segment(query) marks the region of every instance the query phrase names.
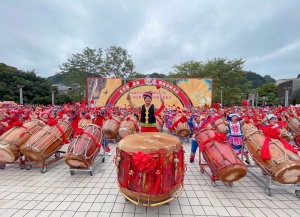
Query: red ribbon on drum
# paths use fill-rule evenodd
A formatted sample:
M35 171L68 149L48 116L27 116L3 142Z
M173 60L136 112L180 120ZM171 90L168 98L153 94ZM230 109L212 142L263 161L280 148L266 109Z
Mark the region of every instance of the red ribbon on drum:
M108 119L113 120L118 124L120 125L121 122L118 120L114 118L112 118L114 117L110 115L108 118Z
M271 158L271 156L269 148L269 144L271 140L271 138L280 140L280 142L284 145L285 149L286 149L294 153L297 153L297 150L294 149L293 146L281 137L280 136L280 131L279 133L278 129L284 126L282 125L275 128L274 127L273 129L271 125L267 125L265 126L259 126L259 129L261 129L266 138L264 141L264 143L261 150L261 155L262 159L266 160Z
M19 121L15 122L12 124L12 127L21 127L27 130L25 131L28 131L28 128L24 126L23 127L23 122ZM24 136L26 132L22 132L20 135L20 137L23 137Z
M136 123L136 122L133 121L130 117L126 117L125 121L126 120L127 121L131 121L134 125L135 129L139 128L138 127Z
M208 139L203 142L200 146L200 151L203 151L205 149L205 145L208 143L212 141L216 141L221 142L226 141L227 143L226 139L226 135L222 132L218 133L216 133L215 136Z
M98 143L92 134L89 133L84 131L82 128L79 128L75 131L74 136L74 137L78 135L78 136L84 134L90 137L95 143L97 147L101 147L101 144Z
M176 129L179 123L183 123L187 121L188 120L186 116L183 116L175 122L173 124L170 129L173 130L175 130L175 127Z
M67 138L65 138L65 134L64 130L60 127L61 126L57 124L55 125L62 135L62 140L64 144L68 144L69 142Z
M143 172L146 173L152 170L156 167L156 162L152 155L146 154L140 151L135 154L134 153L133 159L134 165L138 168L139 172Z

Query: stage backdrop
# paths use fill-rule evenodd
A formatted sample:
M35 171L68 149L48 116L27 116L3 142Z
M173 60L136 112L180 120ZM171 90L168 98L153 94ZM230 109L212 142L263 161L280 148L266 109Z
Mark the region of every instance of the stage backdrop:
M176 81L177 86L181 88L184 91L186 95L188 95L194 107L201 106L201 107L205 105L206 104L211 107L212 95L212 90L213 80L209 78L177 78Z
M132 98L132 102L137 105L141 105L144 104L143 93L147 91L153 91L153 98L152 103L158 106L161 104L159 92L156 86L157 85L161 86L160 91L162 97L164 101L166 107L174 107L174 106L182 108L183 107L187 107L192 106L188 98L179 88L172 84L164 80L156 78L143 78L132 81L133 85L131 89L130 89L128 84L126 84L121 87L112 95L107 103L108 106L113 106L123 107L128 106L127 95L129 88L130 90L130 94Z
M116 90L118 88L122 85L122 79L120 78L88 78L87 81L87 98L89 103L98 106L104 106L109 98ZM92 100L95 103L91 103Z
M94 102L94 105L99 106L104 106L106 105L111 106L126 107L128 106L127 95L129 88L133 103L137 105L142 105L144 102L142 96L145 91L153 91L153 101L154 105L161 105L159 92L155 85L161 85L160 89L161 95L164 99L166 107L187 107L192 106L196 107L206 105L211 106L212 94L212 86L213 80L209 78L184 78L176 79L176 86L164 80L156 78L143 78L132 81L133 85L131 89L129 87L127 83L122 86L122 78L87 78L87 98L89 103Z

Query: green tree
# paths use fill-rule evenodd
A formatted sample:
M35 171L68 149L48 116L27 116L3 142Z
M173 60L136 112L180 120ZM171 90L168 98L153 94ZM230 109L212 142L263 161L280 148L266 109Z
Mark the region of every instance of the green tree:
M104 68L106 72L109 77L122 78L127 78L133 75L133 71L135 67L131 58L131 57L126 50L120 47L114 46L112 46L106 50L106 58L104 61Z
M168 77L175 77L198 78L213 78L213 102L220 102L221 90L222 90L223 105L234 103L236 104L240 102L241 94L248 92L251 82L243 82L245 78L246 73L243 69L244 61L241 59L236 59L230 60L226 58L214 58L216 59L209 60L203 63L204 62L191 61L174 66L175 72L169 73Z
M258 103L261 105L263 98L264 96L266 101L267 105L276 105L276 106L282 102L277 98L278 92L278 86L274 83L267 83L269 84L265 84L260 87L256 89L256 91L259 95Z
M63 63L60 67L59 65L62 74L68 73L71 71L78 71L82 72L87 75L84 77L89 77L93 74L95 74L101 77L105 77L109 74L104 70L103 65L104 63L103 58L103 54L102 49L92 49L87 47L83 49L83 53L72 54L72 57L68 59L66 63Z
M47 79L40 77L36 75L35 71L27 71L27 72L20 70L15 69L17 68L10 67L2 63L0 66L0 75L1 79L0 86L0 101L11 101L20 102L19 90L18 85L23 85L23 103L44 104L51 104L51 83Z

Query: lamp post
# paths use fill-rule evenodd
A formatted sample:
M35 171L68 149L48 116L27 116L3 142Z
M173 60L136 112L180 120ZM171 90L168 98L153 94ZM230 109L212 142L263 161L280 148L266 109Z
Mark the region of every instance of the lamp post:
M221 90L221 101L220 99L221 103L221 109L223 106L222 102L223 98L222 100L223 89L224 87L222 85Z
M283 88L285 91L285 106L286 108L289 104L289 90L293 88L291 87L283 87Z
M18 89L19 87L20 101L20 105L23 105L23 93L22 88L25 86L21 85L17 85Z
M52 105L56 104L54 102L54 100L55 86L56 85L51 85L52 101Z
M265 101L266 97L264 95L262 98L262 107L265 108Z
M256 108L258 105L258 96L259 96L257 92L256 97Z

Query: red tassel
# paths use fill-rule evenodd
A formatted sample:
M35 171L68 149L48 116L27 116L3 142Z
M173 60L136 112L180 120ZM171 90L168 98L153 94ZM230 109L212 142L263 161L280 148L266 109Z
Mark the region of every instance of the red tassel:
M131 81L128 82L129 88L132 88L133 84L133 82Z
M162 87L160 85L156 85L156 87L158 90Z

